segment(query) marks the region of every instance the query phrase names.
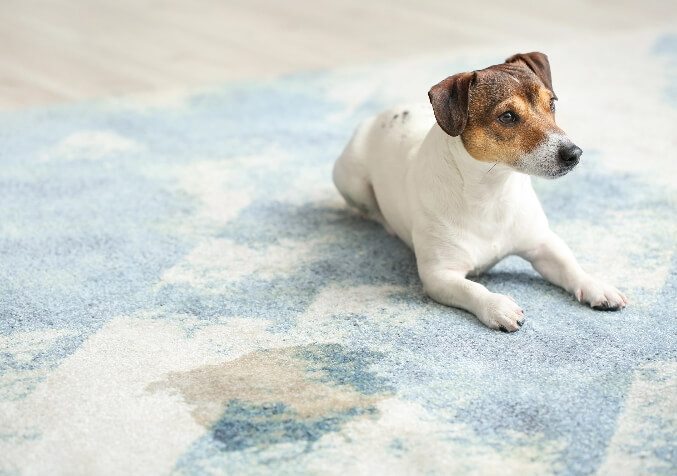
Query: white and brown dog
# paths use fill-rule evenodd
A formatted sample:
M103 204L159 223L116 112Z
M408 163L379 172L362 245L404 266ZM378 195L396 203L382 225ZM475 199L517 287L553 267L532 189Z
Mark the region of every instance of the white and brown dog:
M565 243L550 230L546 217L532 187L529 174L551 178L563 176L578 164L582 152L555 123L555 107L549 62L543 53L516 54L499 65L446 78L429 91L430 105L391 109L362 122L334 166L333 177L336 186L347 202L400 238L415 251L419 275L427 294L439 303L464 309L474 314L488 327L515 332L525 321L521 309L510 297L492 292L466 277L487 270L507 255L521 256L549 281L569 291L580 301L600 310L617 310L627 305L627 298L614 287L592 277L582 269Z

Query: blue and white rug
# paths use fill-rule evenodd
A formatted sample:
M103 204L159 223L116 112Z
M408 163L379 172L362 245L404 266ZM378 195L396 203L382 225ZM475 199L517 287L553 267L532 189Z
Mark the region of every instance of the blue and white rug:
M8 113L0 116L0 475L194 474L676 474L677 465L677 37L666 32L591 42L584 48L548 49L558 96L559 123L585 151L580 167L564 179L534 182L554 229L568 242L584 266L622 289L632 302L622 313L597 313L541 279L523 260L508 259L479 280L491 289L512 295L525 310L526 327L512 335L489 330L467 313L435 304L422 293L412 252L380 227L349 212L331 183L331 166L360 119L388 105L426 99L428 88L447 75L499 62L516 51L494 51L466 57L427 59L193 91Z

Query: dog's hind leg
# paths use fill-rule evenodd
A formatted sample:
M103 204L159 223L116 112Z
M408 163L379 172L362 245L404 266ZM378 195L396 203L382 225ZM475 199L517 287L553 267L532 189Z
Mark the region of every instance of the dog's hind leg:
M333 174L333 180L335 185L348 204L356 209L366 217L383 225L389 233L393 233L386 221L379 207L369 175L365 158L356 150L360 140L361 129L365 126L361 126L358 130L334 165Z

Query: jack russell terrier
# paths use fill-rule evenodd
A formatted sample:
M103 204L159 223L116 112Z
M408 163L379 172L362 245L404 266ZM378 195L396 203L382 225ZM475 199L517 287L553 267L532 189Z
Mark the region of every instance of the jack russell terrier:
M582 152L555 123L555 100L548 57L540 52L514 55L501 64L484 69L450 76L431 88L429 96L431 106L391 109L362 122L334 166L333 180L346 202L404 241L415 252L418 270L425 292L437 302L469 311L488 327L508 332L518 330L524 323L524 313L511 297L493 292L466 277L486 271L507 255L517 255L529 261L542 276L598 310L617 310L629 304L626 297L614 287L585 273L565 243L552 231L531 184L530 175L552 178L564 176L578 164Z

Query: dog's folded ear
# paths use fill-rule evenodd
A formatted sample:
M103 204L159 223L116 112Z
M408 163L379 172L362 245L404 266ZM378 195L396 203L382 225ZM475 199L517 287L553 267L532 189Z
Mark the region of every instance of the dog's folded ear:
M538 52L530 52L532 53L516 54L506 59L505 63L514 63L520 61L524 62L536 75L550 91L554 93L552 82L550 65L547 57L545 54Z
M450 135L455 137L461 134L465 128L468 120L469 94L470 88L474 80L475 76L474 72L456 74L445 79L431 88L428 94L434 113L437 122L444 131Z

